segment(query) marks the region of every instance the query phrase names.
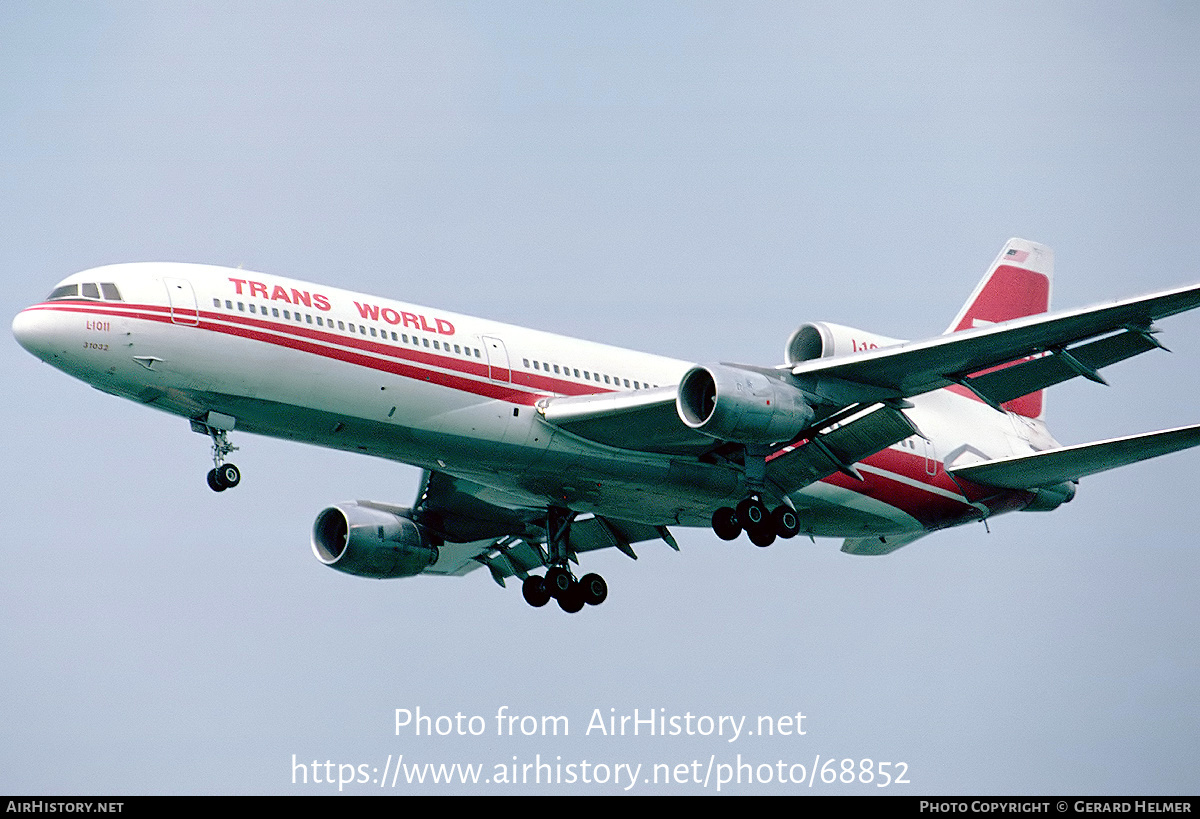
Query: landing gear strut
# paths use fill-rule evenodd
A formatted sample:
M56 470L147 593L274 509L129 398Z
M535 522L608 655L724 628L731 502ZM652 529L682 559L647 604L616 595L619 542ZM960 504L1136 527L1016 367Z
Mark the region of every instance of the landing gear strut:
M570 525L576 513L560 507L549 507L547 515L547 544L549 551L549 567L545 576L529 575L522 584L522 594L528 604L535 607L545 606L553 597L564 612L576 613L586 605L598 605L606 599L608 591L606 582L599 574L589 573L577 581L569 568L568 549Z
M237 486L240 482L240 470L234 464L225 462L225 457L239 448L230 444L225 430L212 427L205 427L213 442L213 454L214 468L207 473L207 482L212 491L219 492Z
M799 520L795 510L785 504L770 511L760 497L752 495L739 503L735 508L721 507L712 515L712 527L717 536L724 540L735 540L744 530L752 543L760 547L770 546L777 537L786 539L794 537L799 531Z

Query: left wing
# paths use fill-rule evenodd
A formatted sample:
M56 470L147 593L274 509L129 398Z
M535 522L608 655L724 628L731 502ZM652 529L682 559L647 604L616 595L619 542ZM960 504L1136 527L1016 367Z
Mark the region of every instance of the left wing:
M545 509L531 509L507 502L503 494L480 484L436 471L426 471L412 514L414 520L440 540L438 561L424 572L458 577L485 565L497 583L503 587L505 578L515 576L524 579L530 571L549 565L549 556L545 548ZM660 538L677 551L678 546L667 528L597 516L575 519L570 525L567 543L568 558L574 561L579 553L612 547L636 560L631 544ZM402 514L410 511L379 504L360 501L362 505Z

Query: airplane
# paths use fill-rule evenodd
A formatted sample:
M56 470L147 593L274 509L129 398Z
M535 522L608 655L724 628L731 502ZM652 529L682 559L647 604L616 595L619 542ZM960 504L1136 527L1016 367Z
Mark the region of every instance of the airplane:
M605 601L609 588L600 574L575 575L582 554L611 546L636 560L633 544L660 539L679 551L669 526L709 527L724 541L745 534L757 547L800 535L843 538L842 552L882 556L940 529L981 521L1011 510L1048 511L1072 500L1081 477L1200 444L1200 424L1073 446L1059 446L1045 424L1044 390L1076 376L1104 384L1100 368L1162 346L1155 321L1200 306L1200 284L1066 312L1049 313L1054 253L1042 244L1011 238L943 335L909 342L823 321L801 324L786 341L783 364L770 366L676 360L263 273L199 264L129 262L72 274L13 319L13 335L33 355L100 390L180 416L213 442L208 487L222 493L242 481L228 434L234 429L404 462L425 470L412 507L365 500L334 504L316 515L310 545L320 563L360 577L459 576L485 566L499 585L518 577L526 603L574 612Z

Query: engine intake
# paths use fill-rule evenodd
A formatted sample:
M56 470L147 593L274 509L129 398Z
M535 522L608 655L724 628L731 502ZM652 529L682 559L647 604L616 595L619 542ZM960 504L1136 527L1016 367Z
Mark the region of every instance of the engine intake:
M791 439L811 422L815 414L801 390L786 381L757 372L724 365L695 366L685 374L680 383L676 403L678 414L687 426L717 439L745 443L772 443Z
M785 361L792 365L813 359L845 355L901 344L903 341L850 327L826 322L812 322L803 324L792 333L785 346Z
M354 575L373 578L396 578L416 575L437 561L439 554L437 547L429 544L417 524L409 518L354 503L344 503L327 508L317 515L312 532L312 550L317 559L327 566Z

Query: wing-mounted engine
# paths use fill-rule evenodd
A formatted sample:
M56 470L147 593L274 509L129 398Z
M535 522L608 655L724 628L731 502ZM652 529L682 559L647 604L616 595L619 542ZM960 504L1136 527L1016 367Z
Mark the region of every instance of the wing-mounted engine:
M785 349L785 362L790 365L814 359L840 356L902 344L903 340L888 337L846 326L825 322L803 323L788 339Z
M419 526L411 518L355 503L343 503L325 509L317 517L313 525L312 548L316 557L326 565L349 574L373 578L396 578L416 575L439 560L439 549L429 542Z
M803 391L783 378L729 365L715 364L694 367L685 374L680 383L676 400L677 413L687 426L713 438L741 443L770 443L789 440L810 424L815 414Z

